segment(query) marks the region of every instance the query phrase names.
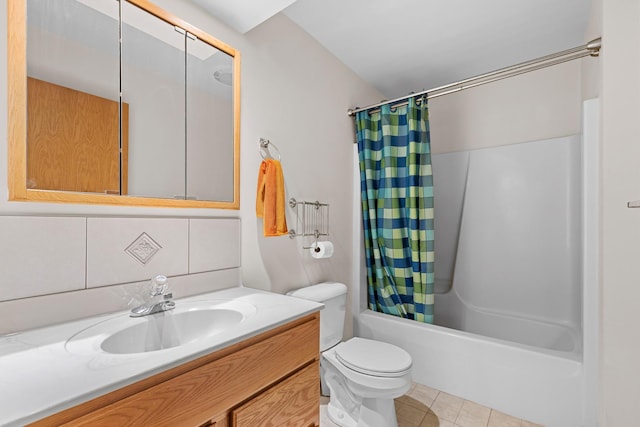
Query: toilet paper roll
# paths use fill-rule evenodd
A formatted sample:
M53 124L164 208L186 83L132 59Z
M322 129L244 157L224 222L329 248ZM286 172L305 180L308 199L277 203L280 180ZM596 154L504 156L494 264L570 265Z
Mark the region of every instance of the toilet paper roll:
M328 258L332 256L334 249L334 247L332 243L328 241L324 241L322 242L316 242L311 246L310 251L312 257L319 259L324 258Z

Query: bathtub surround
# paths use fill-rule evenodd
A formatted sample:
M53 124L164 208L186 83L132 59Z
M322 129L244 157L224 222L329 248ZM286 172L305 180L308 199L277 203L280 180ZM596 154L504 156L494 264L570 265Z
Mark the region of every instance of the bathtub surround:
M582 193L581 140L574 136L484 149L437 155L433 155L435 214L437 241L445 246L443 252L437 251L436 272L441 285L436 296L435 324L478 334L534 346L581 354L582 239L581 235Z

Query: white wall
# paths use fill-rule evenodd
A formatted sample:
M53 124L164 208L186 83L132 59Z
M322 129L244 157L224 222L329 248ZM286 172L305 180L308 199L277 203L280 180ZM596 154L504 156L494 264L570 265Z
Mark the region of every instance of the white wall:
M345 110L355 105L377 102L382 96L359 78L283 15L277 15L246 35L241 35L185 1L157 0L156 4L238 49L242 56L241 131L241 210L179 209L8 202L6 155L7 115L6 92L6 32L0 32L0 142L4 149L0 149L0 216L73 216L88 224L95 217L141 217L143 231L154 217L180 217L193 224L196 217L215 218L241 217L243 282L248 286L280 292L325 280L343 281L353 288L351 250L352 221L351 154L354 131ZM331 204L331 238L336 247L334 257L326 260L311 260L307 252L302 250L303 240L285 237L263 238L260 232L260 223L255 216L255 196L258 166L261 160L257 152L260 137L268 138L278 146L282 156L288 195L305 200L319 200ZM59 283L49 289L51 295L0 302L0 313L18 318L17 329L64 320L64 313L57 313L55 318L47 316L47 307L58 306L68 317L89 316L98 301L113 298L113 310L125 307L122 295L127 293L126 285L110 286L58 293ZM204 292L209 288L237 284L235 278L211 279L183 285L192 292ZM219 239L224 242L235 237L209 233L202 245L206 247ZM7 0L0 2L0 27L5 28ZM16 313L41 312L45 315L20 320ZM40 275L25 271L30 280L47 284ZM293 224L294 218L289 211L288 221ZM17 261L16 267L28 266Z
M640 199L640 169L637 164L640 157L640 49L640 1L602 1L602 33L604 46L602 56L602 157L601 254L601 306L602 310L600 367L601 371L600 426L611 427L637 425L640 414L640 349L638 312L640 265L638 261L640 254L640 210L626 208L627 202Z
M582 95L584 100L596 98L601 94L601 83L602 77L601 68L602 62L599 57L587 60L582 62ZM603 0L591 0L591 8L588 25L585 36L585 43L602 36L602 4Z
M581 113L581 91L580 62L591 59L582 59L525 74L433 99L429 101L432 150L434 154L490 147L529 141L541 140L580 133Z
M352 152L355 136L352 119L347 116L346 109L357 104L372 103L383 97L363 82L283 15L278 15L248 33L243 72L247 83L242 86L248 100L243 105L243 122L250 125L243 129L241 196L243 223L243 278L245 285L280 292L323 281L331 280L347 283L352 293L359 288L352 281L352 199ZM262 222L255 219L255 192L259 162L258 143L260 137L269 138L281 152L288 197L330 204L330 240L334 243L335 251L331 259L315 260L301 247L310 245L311 239L299 237L291 240L287 237L263 238L261 231ZM289 208L287 220L290 228L295 228L295 214ZM350 334L350 321L346 333Z

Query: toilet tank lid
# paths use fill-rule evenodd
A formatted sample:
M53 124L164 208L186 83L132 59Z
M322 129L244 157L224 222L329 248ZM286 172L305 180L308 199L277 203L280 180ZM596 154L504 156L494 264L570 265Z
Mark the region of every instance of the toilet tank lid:
M346 285L338 282L325 282L290 291L286 295L317 302L323 302L335 297L345 294L347 291Z

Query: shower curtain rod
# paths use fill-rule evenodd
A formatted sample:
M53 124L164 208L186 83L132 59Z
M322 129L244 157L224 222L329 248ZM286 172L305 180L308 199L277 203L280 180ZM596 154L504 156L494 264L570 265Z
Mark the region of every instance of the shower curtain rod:
M383 105L392 104L396 104L395 107L408 104L406 100L411 98L423 96L427 99L434 98L489 83L510 77L544 68L587 56L598 57L602 44L601 38L597 38L584 45L524 62L497 70L459 81L416 93L371 105L362 108L356 107L357 108L347 110L347 115L353 117L357 113L361 111L371 110L369 114L380 110L372 110Z

